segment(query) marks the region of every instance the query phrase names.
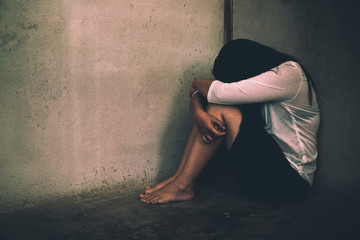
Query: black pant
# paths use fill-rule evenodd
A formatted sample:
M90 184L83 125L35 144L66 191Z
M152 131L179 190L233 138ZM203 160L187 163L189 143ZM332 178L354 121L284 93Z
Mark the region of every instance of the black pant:
M230 149L226 153L226 158L229 162L232 169L237 180L237 184L244 190L253 194L268 198L295 198L303 194L308 190L310 186L290 165L276 141L264 130L260 112L261 107L260 103L256 105L251 105L240 107L243 114L243 118L239 133Z

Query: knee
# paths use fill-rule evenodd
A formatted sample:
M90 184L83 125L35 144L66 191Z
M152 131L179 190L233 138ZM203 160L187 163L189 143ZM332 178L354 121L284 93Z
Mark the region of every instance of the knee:
M215 116L221 116L221 118L224 118L233 116L238 118L240 116L241 118L242 114L242 113L239 107L238 106L228 105L223 105L213 104L209 103L207 106L206 111L208 113Z
M240 108L237 106L223 105L209 104L207 107L207 112L222 121L225 125L227 134L226 135L225 140L225 144L228 150L230 148L235 140L235 139L239 132L241 123L242 123L242 114Z

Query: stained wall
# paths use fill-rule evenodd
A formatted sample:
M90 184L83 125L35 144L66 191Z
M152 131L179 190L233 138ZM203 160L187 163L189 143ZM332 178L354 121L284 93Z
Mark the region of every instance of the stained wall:
M71 198L109 191L138 188L172 172L178 163L191 123L188 107L188 89L193 78L197 76L209 77L213 59L223 42L223 1L202 1L151 0L144 1L118 0L97 1L89 0L21 1L1 0L0 8L0 211L8 211L58 199Z

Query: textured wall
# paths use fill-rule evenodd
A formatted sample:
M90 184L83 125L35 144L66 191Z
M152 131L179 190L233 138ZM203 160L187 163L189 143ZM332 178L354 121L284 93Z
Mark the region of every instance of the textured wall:
M314 185L322 189L332 189L349 192L360 189L360 150L359 146L360 140L360 126L358 122L360 106L360 34L358 24L360 20L360 5L358 1L314 0L316 1L278 0L265 1L261 0L234 0L234 38L249 38L273 47L281 51L292 54L302 62L314 78L321 110L321 124L319 138L319 150L318 169Z
M178 164L191 122L189 113L187 91L194 76L211 77L210 70L214 58L222 44L223 30L223 1L205 1L149 0L145 1L117 0L98 1L92 0L21 1L1 0L0 5L0 186L0 211L7 211L17 207L27 207L44 201L90 193L139 186L152 181L158 176L168 175Z

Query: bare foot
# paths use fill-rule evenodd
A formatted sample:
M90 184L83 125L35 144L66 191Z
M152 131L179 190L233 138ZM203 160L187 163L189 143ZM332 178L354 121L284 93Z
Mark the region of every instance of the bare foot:
M186 189L178 187L180 186L174 181L160 189L154 192L147 194L142 194L140 195L141 199L140 200L141 202L154 204L159 203L166 203L178 201L185 201L192 200L195 196L194 192L192 188Z
M156 191L162 188L167 185L174 180L175 180L176 176L174 175L165 180L159 183L152 187L148 186L146 186L144 190L145 194L148 194Z

